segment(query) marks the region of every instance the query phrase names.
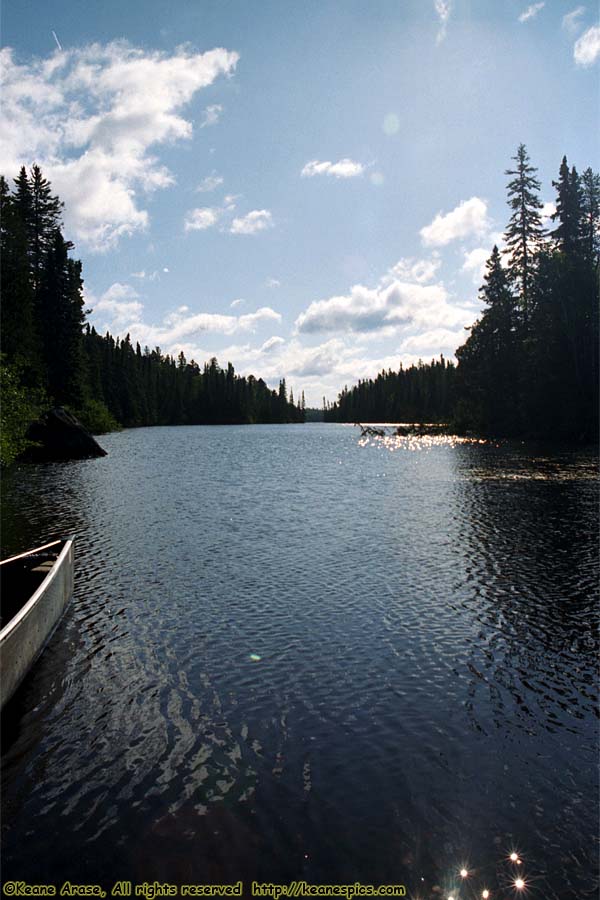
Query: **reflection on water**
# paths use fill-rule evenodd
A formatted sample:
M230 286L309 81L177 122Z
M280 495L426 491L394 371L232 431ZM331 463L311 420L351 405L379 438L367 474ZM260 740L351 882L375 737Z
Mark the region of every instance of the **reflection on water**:
M458 872L468 867L470 891L509 889L517 869L507 856L517 848L534 898L594 897L596 810L597 498L595 458L586 453L411 437L360 439L351 427L319 426L144 429L106 436L107 459L16 469L3 484L3 550L14 553L65 532L77 532L77 586L72 606L46 652L3 716L3 878L95 880L229 881L404 882L415 897L441 896L465 887Z

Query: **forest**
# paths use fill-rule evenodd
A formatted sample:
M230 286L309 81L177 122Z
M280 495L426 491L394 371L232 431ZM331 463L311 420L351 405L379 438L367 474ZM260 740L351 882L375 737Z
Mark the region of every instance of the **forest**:
M508 168L507 202L511 213L504 235L504 249L493 246L480 292L483 311L456 352L457 365L441 356L438 360L388 371L343 390L333 405L324 399L322 417L327 421L391 421L445 423L455 431L502 437L529 437L595 441L598 435L600 203L600 176L588 167L581 175L563 158L554 186L556 197L552 229L542 228L540 182L522 143ZM305 408L304 395L295 404L283 378L275 392L260 378L237 376L231 363L223 370L215 358L201 365L180 353L177 358L110 334L100 335L86 320L81 263L70 256L72 245L62 233L62 204L36 164L28 171L22 167L12 189L0 175L1 327L2 331L0 459L5 466L27 448L27 425L51 405L65 405L96 433L122 426L301 422L318 416Z
M343 391L335 404L325 408L326 421L400 421L447 422L454 431L506 437L554 438L594 443L598 438L600 201L600 176L589 167L580 175L563 157L556 181L552 182L556 195L552 229L542 228L540 191L541 185L524 145L520 145L508 171L507 199L510 215L504 235L505 251L493 246L479 294L484 306L480 317L470 328L466 342L456 350L457 367L442 360L385 373Z
M4 466L14 460L27 446L26 434L29 423L52 404L66 406L94 433L111 430L120 426L303 422L304 418L304 397L295 404L283 379L275 392L260 378L237 376L231 363L223 370L214 357L202 366L180 353L176 359L159 349L133 345L128 334L125 338L101 335L86 322L81 263L70 256L72 245L62 234L62 204L36 164L29 172L22 166L12 191L5 177L0 176L1 329L2 341L1 380L2 418L0 458Z

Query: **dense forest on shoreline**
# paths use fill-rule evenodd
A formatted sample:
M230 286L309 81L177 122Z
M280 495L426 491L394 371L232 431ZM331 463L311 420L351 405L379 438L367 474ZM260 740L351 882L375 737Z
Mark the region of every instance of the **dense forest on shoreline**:
M522 143L508 171L507 199L511 214L504 236L505 250L494 245L479 294L485 308L457 353L458 366L443 358L387 372L343 390L334 404L322 403L324 421L388 421L445 422L457 431L509 437L553 437L587 441L598 439L599 334L600 176L589 168L581 175L563 159L555 186L557 196L553 230L544 231L541 218L540 182ZM27 448L27 425L52 404L66 405L95 433L123 426L302 422L322 415L305 409L304 396L295 405L283 379L275 392L261 379L237 376L231 363L223 370L214 357L202 366L180 353L177 358L109 334L101 335L86 322L81 263L69 256L73 245L62 237L62 205L37 165L28 172L23 166L12 190L4 177L0 176L1 325L2 329L0 461L5 465Z
M295 405L283 379L275 392L260 378L237 376L231 364L222 370L215 357L202 366L180 354L176 359L157 348L133 346L128 334L124 339L99 334L86 321L81 263L69 257L72 245L63 238L61 216L63 205L37 165L29 172L22 166L12 192L6 179L0 175L0 218L2 363L1 367L2 411L0 458L5 465L27 447L26 431L30 422L51 405L63 405L73 411L90 430L97 432L112 430L120 426L303 422L304 418L304 397Z
M587 168L581 176L563 157L557 181L552 182L556 192L554 228L548 232L542 228L540 183L522 143L508 171L507 199L511 214L504 236L506 248L503 253L494 245L479 294L485 309L471 328L466 342L456 351L458 366L436 361L396 372L388 371L342 392L333 406L325 405L324 418L330 421L447 421L455 431L510 437L538 437L594 441L598 440L600 200L600 176Z

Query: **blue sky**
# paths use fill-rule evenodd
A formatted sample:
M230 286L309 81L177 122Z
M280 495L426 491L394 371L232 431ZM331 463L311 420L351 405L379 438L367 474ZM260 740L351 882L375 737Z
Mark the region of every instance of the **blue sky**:
M548 0L531 4L514 0L303 1L198 0L103 2L4 0L2 11L3 77L1 171L10 178L22 163L39 162L66 203L65 229L84 265L86 296L95 326L200 361L213 355L276 386L280 376L312 405L378 370L454 352L477 315L482 264L507 223L504 171L522 140L542 180L541 200L550 204L562 154L580 169L597 166L600 39L596 4Z

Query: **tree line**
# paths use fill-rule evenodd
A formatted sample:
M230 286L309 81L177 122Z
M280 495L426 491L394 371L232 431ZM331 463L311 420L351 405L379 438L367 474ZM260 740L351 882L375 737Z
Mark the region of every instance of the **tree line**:
M336 403L325 411L325 418L336 421L420 420L449 422L454 429L498 436L598 440L600 204L600 175L587 168L582 175L563 158L556 181L551 182L557 193L552 228L546 231L542 226L540 184L524 144L520 145L508 171L507 200L511 212L504 236L505 250L493 247L479 294L484 306L480 317L469 329L469 337L456 351L457 367L441 360L391 372L382 372L376 379L365 381L341 393Z
M3 263L0 271L2 356L1 372L2 408L1 460L8 463L26 447L25 433L30 420L51 404L66 405L93 431L105 431L117 426L304 422L304 397L296 404L283 379L274 391L261 379L237 376L231 363L223 370L214 357L202 367L193 360L188 362L182 352L176 359L157 348L133 346L129 335L123 339L98 334L86 321L81 262L69 256L73 246L62 234L62 204L36 164L28 171L22 167L12 189L4 176L0 176L0 251Z
M335 404L329 405L324 401L324 421L355 422L448 422L451 417L454 404L456 373L456 366L441 355L439 360L432 360L430 364L422 363L405 368L401 364L398 373L391 370L381 372L376 378L359 381L352 389L344 388Z

